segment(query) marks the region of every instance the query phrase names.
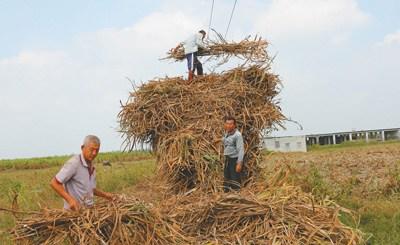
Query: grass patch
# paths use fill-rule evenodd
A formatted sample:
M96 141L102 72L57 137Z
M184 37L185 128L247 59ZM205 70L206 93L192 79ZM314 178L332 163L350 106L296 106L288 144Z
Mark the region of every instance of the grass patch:
M327 196L332 196L333 191L330 187L328 183L326 183L325 179L322 175L321 173L315 165L313 165L310 169L309 173L305 177L303 181L302 188L305 192L310 192L318 199L322 200Z
M40 169L63 165L71 156L69 154L64 156L54 156L48 157L30 158L12 159L0 160L0 171L12 169L16 170L27 169ZM99 163L104 161L117 162L137 161L138 160L150 159L154 157L149 151L135 151L131 152L111 152L99 153L95 161Z
M104 166L99 167L97 171L97 184L100 189L110 192L117 192L122 190L128 187L136 184L140 180L153 175L155 171L155 160L142 160L131 163L122 163L115 166L110 167Z
M377 200L367 199L362 199L351 197L345 197L338 201L339 204L350 209L354 210L359 217L359 228L365 233L367 237L370 237L369 244L375 244L396 245L400 244L400 199L381 199ZM344 223L354 227L354 222L347 216L345 215L340 218Z

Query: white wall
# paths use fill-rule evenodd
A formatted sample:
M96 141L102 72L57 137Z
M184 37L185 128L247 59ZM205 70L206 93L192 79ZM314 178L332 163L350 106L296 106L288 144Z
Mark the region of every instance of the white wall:
M270 151L291 152L305 152L307 151L306 144L306 140L305 136L291 136L289 137L284 137L268 138L264 138L263 145L263 147Z

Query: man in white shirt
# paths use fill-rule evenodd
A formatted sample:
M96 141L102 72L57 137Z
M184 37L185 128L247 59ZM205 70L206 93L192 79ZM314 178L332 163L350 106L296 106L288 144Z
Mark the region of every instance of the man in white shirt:
M204 30L200 30L199 32L191 36L182 43L177 46L176 49L183 46L185 55L187 60L187 64L189 75L188 74L188 79L190 82L193 78L194 73L197 69L197 75L203 75L203 68L201 63L198 59L198 53L199 47L204 49L206 47L203 41L206 35L206 33Z

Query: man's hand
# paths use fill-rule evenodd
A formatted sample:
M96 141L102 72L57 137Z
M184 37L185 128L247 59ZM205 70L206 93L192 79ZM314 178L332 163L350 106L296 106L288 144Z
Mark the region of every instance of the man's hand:
M175 48L171 50L173 53L177 52L179 48L183 46L182 44L178 44Z
M117 199L117 195L113 194L114 193L105 192L99 189L96 188L94 189L93 190L94 195L104 198L110 201L115 201Z
M70 209L74 211L78 211L80 209L80 205L78 201L76 199L72 198L68 200L68 202Z
M242 171L242 163L240 162L239 161L236 165L236 172L239 173Z
M107 200L112 201L118 200L117 199L117 195L115 195L111 193L105 192L104 194L106 195L104 196Z

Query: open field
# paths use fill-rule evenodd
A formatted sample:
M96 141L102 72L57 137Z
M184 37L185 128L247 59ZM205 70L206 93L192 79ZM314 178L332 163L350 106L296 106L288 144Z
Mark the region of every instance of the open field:
M359 227L365 233L371 236L371 244L400 244L400 142L389 142L381 144L353 144L341 146L312 148L309 153L265 153L264 165L267 171L266 178L277 171L272 170L288 165L290 174L285 181L301 186L304 191L312 192L318 199L323 199L328 196L344 207L354 210L359 217ZM44 167L40 163L41 159L31 159L0 161L0 190L2 194L0 198L0 207L10 207L13 197L18 193L18 205L21 210L36 210L42 207L59 208L63 203L50 188L49 182L67 157L57 157L53 158L41 158L44 162ZM153 175L155 167L155 159L148 153L106 153L99 155L97 160L98 182L99 187L109 191L120 193L134 192L136 196L147 201L156 201L157 195L152 195L147 188L150 184L146 184L143 180ZM5 230L13 227L13 217L8 214L0 213L0 230ZM342 220L350 225L356 226L349 218L343 215ZM1 245L9 239L4 233L0 238ZM102 161L110 161L112 166L103 166Z
M328 195L332 197L347 195L362 197L379 197L383 196L387 197L395 195L400 192L400 146L399 142L393 141L391 142L368 144L357 142L350 144L314 147L309 153L267 153L264 163L268 171L277 166L289 165L293 174L292 181L299 183L305 186L309 181L317 183L317 178L324 182L319 185L316 190L316 186L310 186L309 192L314 188L314 194Z
M390 142L369 144L357 142L340 145L315 147L306 153L266 153L264 164L266 168L267 175L274 172L273 170L287 165L291 174L287 177L286 181L292 184L301 186L304 191L311 192L320 200L328 197L344 207L354 210L360 217L359 226L361 230L371 236L370 243L375 244L400 244L400 142ZM346 217L342 218L346 223Z

